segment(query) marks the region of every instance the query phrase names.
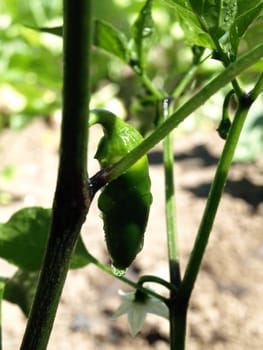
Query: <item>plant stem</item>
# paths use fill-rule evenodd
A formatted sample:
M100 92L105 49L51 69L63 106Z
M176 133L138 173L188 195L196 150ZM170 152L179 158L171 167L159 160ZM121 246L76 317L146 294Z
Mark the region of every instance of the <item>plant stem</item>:
M70 259L78 238L81 227L85 219L89 205L89 195L87 191L87 165L86 161L87 153L87 118L88 112L90 76L89 71L90 61L92 22L92 14L91 10L92 0L80 0L76 2L69 0L64 0L64 28L63 32L64 48L63 118L61 132L60 159L57 183L53 205L52 219L47 248L37 290L20 350L45 350L47 346L62 291L69 266Z
M145 86L157 100L162 100L163 97L164 99L164 94L157 90L150 80L146 74L147 73L143 73L140 77Z
M177 286L176 290L171 290L170 293L169 314L170 326L170 350L183 350L184 348L186 328L186 321L187 303L182 303L180 294L178 291L181 281L180 267L178 257L178 240L176 228L175 192L174 187L174 172L173 167L174 163L173 146L173 134L171 133L164 138L164 156L165 178L166 215L166 220L169 262L170 280L171 284ZM183 78L177 86L173 93L173 96L176 100L176 104L178 103L177 99L179 98L194 75L199 65L195 63L186 73ZM169 113L164 114L164 121L169 117ZM184 309L180 308L184 305Z
M169 309L170 311L170 315L173 315L172 317L170 316L170 350L185 350L186 324L186 319L188 307L188 301L185 297L184 292L180 287L179 289L174 297L170 299Z
M188 299L189 299L194 286L205 250L214 221L215 217L223 191L234 153L242 128L249 110L253 102L250 96L244 94L239 100L239 105L237 110L231 127L221 156L217 168L214 180L211 187L208 197L205 210L201 222L194 245L182 282L181 287Z
M174 171L173 167L174 163L173 154L173 136L171 132L164 138L164 158L165 192L165 210L166 224L167 242L169 262L170 281L174 286L179 287L181 279L180 275L180 271L178 259L178 246L177 242L176 219L175 200L174 177ZM169 106L170 102L169 99L164 99L163 104L163 115L165 121L169 118Z
M106 273L118 279L124 283L134 288L135 290L138 289L144 293L145 293L154 297L165 303L167 303L167 298L166 298L155 292L149 289L143 287L142 284L147 281L154 282L158 283L165 286L169 289L173 287L166 281L161 279L155 278L155 276L142 276L137 284L136 282L135 282L123 276L119 276L115 275L112 269L112 268L98 260L93 256L89 253L90 257L90 262L94 264L100 269Z
M261 92L262 94L263 88L263 74L262 72L256 84L251 93L251 98L255 100L258 96Z
M144 275L140 277L139 280L138 284L142 285L143 284L147 282L151 282L156 283L165 287L170 290L177 291L177 289L174 285L159 277L151 275Z
M183 93L187 86L190 82L197 70L199 66L199 64L193 64L183 77L177 86L173 93L173 97L176 99L178 99Z
M112 167L108 169L103 169L102 176L106 176L108 181L111 181L119 176L124 172L139 159L166 136L186 118L209 99L214 94L223 87L229 83L238 75L261 58L263 54L263 44L261 44L244 55L239 58L238 60L231 64L222 72L205 86L185 103L137 147Z

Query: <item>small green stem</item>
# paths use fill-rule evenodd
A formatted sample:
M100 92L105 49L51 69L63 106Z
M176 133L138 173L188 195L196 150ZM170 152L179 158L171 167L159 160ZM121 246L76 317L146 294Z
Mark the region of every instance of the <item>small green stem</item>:
M170 293L169 312L170 326L170 350L183 350L184 346L186 330L186 321L187 303L181 303L181 299L180 294L176 294L181 283L181 278L180 267L178 259L178 240L176 228L175 192L174 187L174 172L173 167L174 163L173 146L173 134L171 133L164 138L164 156L165 178L166 216L167 237L168 245L169 267L171 284L177 286L176 290L171 290ZM173 97L176 99L176 103L178 103L177 99L181 96L196 72L199 65L195 63L185 74L173 93ZM166 113L164 113L164 121L169 117L168 108ZM185 305L185 309L181 307Z
M140 76L142 81L145 86L157 100L161 100L163 99L165 95L155 88L155 87L150 80L146 74L147 73L144 73Z
M171 290L175 292L177 291L177 289L174 285L163 279L159 277L151 275L144 275L140 277L139 280L138 284L142 285L143 283L150 282L156 283L160 285L162 285L171 291Z
M232 85L237 97L240 98L242 97L243 92L239 85L238 81L236 80L238 79L233 79L232 81Z
M178 85L174 91L172 95L175 99L179 98L183 93L187 86L188 85L195 74L199 66L198 64L193 64L180 81Z
M124 283L134 288L134 289L138 289L143 292L156 298L165 303L167 303L167 299L159 294L149 289L142 286L141 280L144 276L141 277L138 283L134 282L124 276L119 276L114 274L112 268L98 260L93 256L89 253L90 257L90 262L94 264L100 269L106 273L118 279ZM158 284L159 283L163 285L168 282L164 280L160 279L159 280ZM144 281L143 279L143 283L147 281L146 280ZM146 278L147 280L147 275Z
M255 100L263 90L263 74L262 72L255 86L252 90L250 94L252 99L254 99Z
M189 300L198 273L208 240L223 191L236 146L244 123L249 110L253 102L249 95L244 95L239 101L239 105L237 110L231 127L220 159L217 168L214 180L211 187L207 201L205 210L203 215L194 246L187 265L180 289L184 290L186 296Z
M228 67L231 63L231 61L228 56L224 51L220 45L219 41L217 37L213 37L213 33L210 32L210 36L211 34L217 51L224 66L224 67ZM241 98L243 92L242 91L236 78L233 78L233 80L231 82L234 90L238 98ZM206 26L205 23L201 20L202 25L205 29Z
M176 219L175 200L174 177L174 171L173 167L174 163L173 154L173 137L172 132L165 137L164 142L164 162L165 184L165 212L166 222L167 244L168 249L169 265L170 279L171 283L177 287L179 286L181 279L180 275L180 271L178 259L178 245L177 240ZM163 118L165 122L169 117L169 106L170 102L169 99L164 99L163 104Z

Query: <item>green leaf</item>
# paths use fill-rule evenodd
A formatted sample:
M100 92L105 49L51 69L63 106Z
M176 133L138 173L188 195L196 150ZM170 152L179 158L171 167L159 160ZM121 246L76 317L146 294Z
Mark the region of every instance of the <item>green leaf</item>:
M263 16L259 16L249 27L247 31L246 31L244 35L243 40L247 49L250 49L256 46L262 42L263 34ZM259 70L262 71L262 70L263 69Z
M206 48L213 49L214 45L213 41L209 34L203 27L201 23L198 18L198 14L202 11L203 5L203 1L201 0L192 1L191 5L189 0L165 0L171 5L175 8L175 13L180 25L183 30L185 34L186 41L191 44L194 44Z
M62 26L54 27L39 27L41 28L29 27L28 25L28 28L38 31L42 32L46 32L57 36L62 37L63 35L63 28Z
M100 20L96 20L94 30L94 45L101 49L105 50L106 52L115 56L127 63L128 62L127 53L128 41L125 35L117 29L110 24L104 21Z
M145 59L147 51L146 42L153 33L153 29L154 23L152 17L152 0L147 0L145 4L142 8L137 18L132 27L132 35L134 44L135 58L134 56L135 65L141 70L143 70L145 63Z
M71 258L70 265L70 269L74 269L86 266L88 264L94 261L94 259L88 252L81 238L82 237L79 237L75 251Z
M255 161L263 151L263 115L262 110L263 104L263 100L259 99L257 102L257 107L252 109L249 114L247 118L238 144L235 153L234 157L234 161L243 162L248 162Z
M254 0L250 1L244 0L189 0L190 5L194 11L197 18L204 31L213 39L214 45L217 49L221 47L224 52L231 55L233 60L235 59L241 37L243 36L250 25L256 19L260 13L263 5L262 0Z
M39 271L30 272L19 269L14 275L14 276L7 281L4 292L4 299L10 302L19 306L26 317L28 317L30 309L33 299L37 285L39 273Z
M249 28L256 20L262 12L263 6L263 0L255 0L249 1L239 0L238 5L238 9L235 21L230 30L230 39L234 55L236 55L238 48L240 40L246 33Z
M4 291L5 285L5 281L6 283L5 279L1 278L0 279L0 349L2 349L2 302Z
M96 20L94 23L94 31L93 44L97 47L114 56L118 57L126 63L129 61L128 56L128 40L124 33L120 31L116 28L110 24L104 21L100 20ZM47 27L37 28L29 27L37 31L46 32L58 36L63 37L63 26L58 27Z
M44 253L48 235L51 218L51 210L38 207L28 207L20 210L13 215L8 222L4 224L0 224L0 256L10 263L15 265L24 270L31 271L36 271L40 269ZM80 237L74 255L71 262L71 268L83 267L92 261L89 254L86 250Z

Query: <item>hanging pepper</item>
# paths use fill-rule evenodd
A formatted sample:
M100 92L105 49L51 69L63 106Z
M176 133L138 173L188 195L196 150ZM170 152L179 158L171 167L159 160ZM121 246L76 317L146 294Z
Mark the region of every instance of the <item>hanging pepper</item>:
M104 186L98 200L98 206L102 213L106 243L113 265L117 269L124 270L130 265L143 246L145 228L148 220L150 206L152 201L152 196L150 190L151 183L149 175L147 155L141 158L124 173L117 178ZM122 120L112 113L105 110L93 110L90 119L90 126L99 123L103 126L104 135L100 141L95 157L99 161L101 168L106 168L111 166L118 161L143 141L143 136L132 126L126 123Z

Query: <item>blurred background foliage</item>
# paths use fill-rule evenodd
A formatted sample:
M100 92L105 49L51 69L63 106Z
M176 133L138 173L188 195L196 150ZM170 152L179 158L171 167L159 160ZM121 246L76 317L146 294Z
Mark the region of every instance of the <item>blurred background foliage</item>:
M31 0L5 0L0 3L0 130L7 127L14 129L19 129L35 118L51 118L60 111L61 101L62 63L62 41L59 37L46 33L34 31L32 27L52 27L62 25L62 0L43 0L39 1ZM91 106L108 108L124 118L133 119L134 123L138 125L142 132L146 133L154 118L155 110L155 105L149 101L145 100L145 89L142 85L140 79L134 75L132 69L119 60L94 49L93 53L92 80L92 97ZM153 4L153 16L155 27L151 48L148 55L147 66L147 73L154 85L159 89L172 92L185 71L189 69L192 59L191 45L187 44L182 30L177 21L175 8L166 0L155 0ZM107 5L102 1L94 1L95 11L95 17L107 21L129 36L130 28L145 0L107 0ZM182 130L192 130L197 127L216 127L221 117L221 107L224 96L222 91L216 95L202 108L195 114L195 118L189 117L184 124ZM257 107L256 111L247 127L249 136L256 128L257 138L257 147L252 150L250 156L236 156L240 160L254 159L255 153L261 152L263 147L262 120L262 108ZM263 29L262 16L255 23L250 29L240 45L240 50L244 51L262 40ZM209 59L199 69L194 82L196 88L211 78L211 74L222 68L219 62ZM263 68L262 62L258 62L243 78L243 84L249 84ZM243 145L243 155L247 147ZM243 143L247 144L245 136Z

